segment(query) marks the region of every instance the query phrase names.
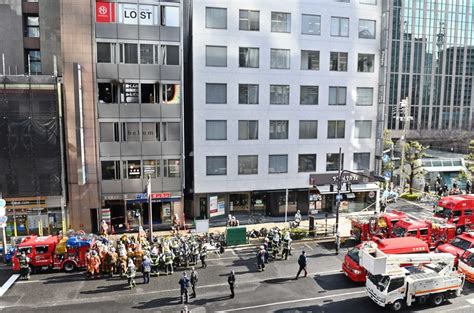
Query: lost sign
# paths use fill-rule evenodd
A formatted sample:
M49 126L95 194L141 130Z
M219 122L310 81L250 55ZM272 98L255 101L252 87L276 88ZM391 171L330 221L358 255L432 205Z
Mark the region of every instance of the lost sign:
M126 24L154 25L155 14L155 10L154 6L148 5L141 5L139 6L135 4L120 4L119 6L120 18L120 22Z

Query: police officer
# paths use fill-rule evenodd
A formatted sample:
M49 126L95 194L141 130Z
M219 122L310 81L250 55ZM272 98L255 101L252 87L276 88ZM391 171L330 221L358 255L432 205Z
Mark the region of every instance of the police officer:
M189 279L187 276L186 272L183 272L183 276L179 281L180 289L180 293L181 303L183 303L183 295L185 299L184 302L184 303L188 303L189 299L188 291L189 285Z
M234 298L235 296L234 290L235 284L235 274L234 270L232 270L228 277L228 282L231 294L231 298Z
M197 284L198 280L198 274L194 267L193 266L191 272L190 277L190 281L192 288L192 297L195 298L196 296L196 292L195 288Z
M25 251L22 251L18 259L20 267L20 271L21 275L24 279L29 280L31 272L31 269L29 265L30 261L30 260L26 255Z
M207 256L207 250L206 246L202 246L200 253L200 261L201 259L202 268L206 268L207 266L206 260Z

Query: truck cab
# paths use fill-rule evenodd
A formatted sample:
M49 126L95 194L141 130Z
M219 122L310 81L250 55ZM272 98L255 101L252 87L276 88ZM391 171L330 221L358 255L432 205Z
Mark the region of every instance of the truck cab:
M18 272L20 269L20 265L18 260L18 256L23 252L25 252L26 256L30 258L30 265L33 271L36 269L45 269L50 268L53 261L54 250L57 243L57 237L55 236L37 237L39 236L26 236L22 241L17 247L17 251L16 255L12 258L13 270Z
M451 240L455 235L455 225L446 222L440 219L435 219L420 221L418 221L407 218L398 222L395 226L392 232L392 238L399 237L415 237L420 239L427 243L431 250Z
M402 254L425 253L429 253L429 248L427 244L418 238L405 237L401 238L388 238L386 239L374 238L373 242L377 244L378 248L386 254ZM343 273L350 279L355 282L366 282L366 272L363 266L360 265L359 253L364 244L364 242L349 250L344 259L342 266Z
M449 196L441 198L438 203L433 216L442 218L447 220L448 222L456 224L456 232L458 235L465 231L470 229L471 225L474 224L474 218L473 214L474 208L474 195L463 195Z

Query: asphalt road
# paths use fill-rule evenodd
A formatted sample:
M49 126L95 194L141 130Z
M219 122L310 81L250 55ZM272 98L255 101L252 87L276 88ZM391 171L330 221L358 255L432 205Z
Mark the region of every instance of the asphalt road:
M209 257L209 266L205 269L197 268L200 275L196 298L191 300L188 308L194 312L359 312L379 312L384 311L367 297L364 286L350 281L339 271L347 247L343 248L338 256L334 255L333 244L299 243L294 245L293 256L287 261L277 260L270 263L264 272L256 272L255 250L228 250L219 258L213 254ZM0 298L0 308L6 312L128 312L144 310L154 312L178 312L184 307L179 302L179 287L178 282L182 271L180 270L169 276L152 277L150 285L142 285L141 274L137 275L137 288L129 290L125 279L115 278L105 278L94 280L87 280L81 272L69 274L59 272L33 275L30 281L19 281ZM414 307L416 311L431 312L474 312L474 286L465 286L465 295L455 299L438 308ZM298 267L297 258L303 248L308 253L308 278L294 279ZM236 298L231 299L227 282L227 274L233 269L236 273Z
M387 206L387 211L393 210L397 210L405 212L411 218L417 220L421 220L425 218L433 216L433 212L432 203L413 202L402 199L398 199L396 203L390 203L388 207Z

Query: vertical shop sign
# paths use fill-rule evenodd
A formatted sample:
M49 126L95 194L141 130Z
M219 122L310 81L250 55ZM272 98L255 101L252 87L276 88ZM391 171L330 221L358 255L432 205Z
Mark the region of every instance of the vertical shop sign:
M209 198L209 207L210 217L213 217L219 215L218 213L218 209L217 204L218 198L217 196L213 196Z
M96 22L99 23L114 23L115 21L115 3L103 2L96 2Z

